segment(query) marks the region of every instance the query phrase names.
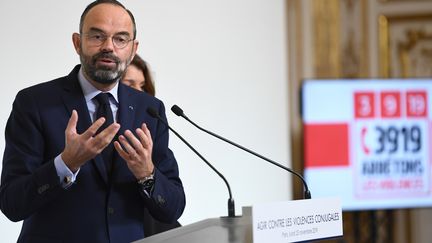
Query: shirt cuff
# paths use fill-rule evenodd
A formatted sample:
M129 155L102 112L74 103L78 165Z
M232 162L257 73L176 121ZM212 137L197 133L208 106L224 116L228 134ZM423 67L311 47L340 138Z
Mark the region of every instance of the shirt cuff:
M54 164L62 186L65 189L71 186L75 181L80 169L78 169L76 173L74 173L68 168L64 162L61 157L61 155L58 155L54 160Z

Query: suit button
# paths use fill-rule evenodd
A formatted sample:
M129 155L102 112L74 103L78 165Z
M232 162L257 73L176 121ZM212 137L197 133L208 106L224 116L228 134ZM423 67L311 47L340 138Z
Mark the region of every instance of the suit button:
M158 195L157 198L157 200L160 205L164 205L165 203L165 199L160 195Z
M48 188L49 190L50 185L49 187L49 184L47 184L40 186L38 189L38 193L40 194L44 193Z
M110 207L108 207L108 214L112 214L110 215L114 214L114 208Z

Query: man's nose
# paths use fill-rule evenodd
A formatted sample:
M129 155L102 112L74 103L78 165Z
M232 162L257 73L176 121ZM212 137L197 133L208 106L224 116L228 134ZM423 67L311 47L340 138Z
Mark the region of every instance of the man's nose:
M113 39L112 37L108 37L102 44L101 46L101 50L106 52L109 51L113 51L114 47Z

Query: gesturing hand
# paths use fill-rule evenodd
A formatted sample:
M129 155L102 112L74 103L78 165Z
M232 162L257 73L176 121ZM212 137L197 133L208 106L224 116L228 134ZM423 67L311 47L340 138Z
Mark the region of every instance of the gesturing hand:
M130 130L126 130L124 134L119 136L119 141L115 141L114 144L115 147L120 156L126 161L128 167L134 175L138 180L148 176L152 173L154 169L154 165L152 161L152 152L153 144L150 132L144 122L141 127L136 129L137 138Z
M76 128L78 117L77 111L73 110L65 131L65 147L61 155L61 157L70 170L73 172L77 171L85 162L93 158L103 150L112 140L120 128L120 126L117 122L112 124L95 136L97 131L105 121L105 118L100 118L93 123L84 133L78 135Z

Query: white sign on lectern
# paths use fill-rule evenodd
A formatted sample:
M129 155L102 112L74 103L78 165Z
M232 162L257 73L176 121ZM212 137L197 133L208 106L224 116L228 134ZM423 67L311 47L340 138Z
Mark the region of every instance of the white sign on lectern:
M294 242L339 237L343 235L342 212L340 199L336 198L325 198L321 199L310 199L260 204L252 206L253 234L253 243L279 243Z

